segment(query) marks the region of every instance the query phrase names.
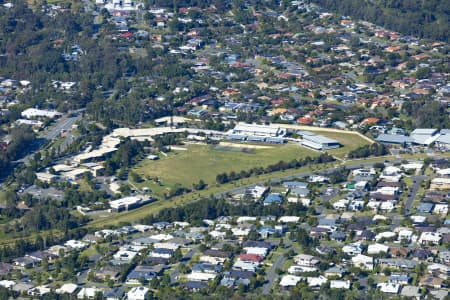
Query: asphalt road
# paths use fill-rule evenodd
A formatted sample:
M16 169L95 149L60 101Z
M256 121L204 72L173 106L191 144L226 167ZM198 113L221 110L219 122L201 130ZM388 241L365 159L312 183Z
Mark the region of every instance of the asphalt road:
M410 192L405 204L405 214L408 215L417 193L419 189L421 184L426 178L426 176L424 175L416 175L412 176L413 181L413 185Z
M80 111L76 111L77 115L73 117L63 117L56 121L56 124L45 132L41 140L46 141L52 141L63 131L69 130L72 126L82 118ZM33 149L32 152L23 158L17 161L19 163L23 163L28 164L31 159L33 158L34 154L38 152L46 142L41 142L36 149ZM73 138L70 134L63 142L64 147L67 147L73 140Z
M177 278L180 273L179 268L179 264L183 264L187 262L192 259L193 256L197 253L199 246L193 246L195 247L191 248L181 260L181 261L177 266L175 270L171 273L170 278L171 285L177 284L176 283L180 281Z
M286 258L285 259L284 253L278 256L275 261L271 267L268 274L267 273L267 278L268 282L262 287L262 294L266 295L270 293L274 281L276 276L276 270L281 267Z
M64 117L57 121L56 125L49 130L45 133L44 138L48 140L52 140L56 138L63 130L67 130L71 128L71 126L75 124L77 121L81 119L81 115L78 115L74 117L68 117L66 118Z

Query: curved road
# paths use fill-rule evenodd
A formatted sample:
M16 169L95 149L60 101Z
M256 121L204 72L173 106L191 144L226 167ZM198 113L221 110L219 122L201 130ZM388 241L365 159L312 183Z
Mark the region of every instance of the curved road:
M262 294L266 295L269 294L272 288L276 275L276 270L281 267L285 260L286 259L284 255L285 252L284 252L278 256L272 265L267 275L267 279L268 281L262 288Z

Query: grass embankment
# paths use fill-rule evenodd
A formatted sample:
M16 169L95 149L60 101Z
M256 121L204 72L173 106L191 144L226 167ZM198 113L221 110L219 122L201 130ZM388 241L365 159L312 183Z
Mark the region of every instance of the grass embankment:
M383 162L386 160L392 160L397 158L406 159L417 159L424 158L425 154L417 154L413 155L409 154L398 157L390 155L379 157L372 157L364 159L350 160L343 163L336 162L327 164L303 167L298 169L292 169L270 173L237 181L230 183L219 185L214 184L209 186L206 190L199 191L180 196L175 197L169 200L160 200L132 211L120 213L109 218L93 220L86 226L93 228L101 228L107 226L119 224L121 222L131 222L139 220L148 215L157 213L162 209L180 206L199 199L203 197L207 197L212 194L225 192L237 187L261 182L265 182L271 179L280 178L292 175L329 168L336 166L344 166L348 167L358 165L364 163L370 163ZM441 156L446 157L450 155L446 153Z
M335 163L329 163L327 164L304 167L297 169L292 169L265 174L240 180L230 183L219 185L213 184L206 189L201 191L197 191L183 195L174 197L169 200L160 200L129 212L123 212L104 219L97 219L90 222L87 227L101 228L110 225L116 225L122 222L132 222L141 219L150 214L155 214L161 210L167 208L171 208L183 205L217 193L223 193L237 187L268 181L274 178L279 178L311 171L317 170L321 168L331 167L337 164Z

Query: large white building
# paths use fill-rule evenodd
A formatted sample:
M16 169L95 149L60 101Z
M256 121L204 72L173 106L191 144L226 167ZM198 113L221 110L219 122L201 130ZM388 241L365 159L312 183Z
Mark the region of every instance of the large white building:
M231 140L243 141L254 142L260 142L273 143L280 144L285 142L284 135L285 137L286 131L279 127L262 125L244 124L238 124L232 129L227 132L227 138Z
M339 141L320 135L307 131L300 131L296 132L302 137L301 145L312 148L318 150L322 150L333 149L341 147L341 145Z
M152 198L145 198L142 196L128 196L130 197L126 197L115 200L110 201L109 204L113 212L127 211L141 206L152 201Z
M244 135L252 136L275 137L282 137L285 135L285 131L279 127L275 127L263 125L243 124L237 124L234 129L232 129L233 134Z
M21 116L28 119L43 117L49 118L51 119L62 116L62 114L58 112L54 111L44 110L32 108L30 108L21 112Z
M437 129L422 129L418 128L411 132L410 136L415 144L426 146L428 146L433 143L433 142L439 138L439 130Z

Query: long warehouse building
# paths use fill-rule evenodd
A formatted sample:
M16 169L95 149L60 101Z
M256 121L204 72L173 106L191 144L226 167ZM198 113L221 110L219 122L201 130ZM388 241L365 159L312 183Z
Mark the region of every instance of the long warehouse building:
M302 138L301 144L304 146L319 150L335 149L341 147L341 145L339 141L320 135L307 131L298 131L297 134L299 134Z

